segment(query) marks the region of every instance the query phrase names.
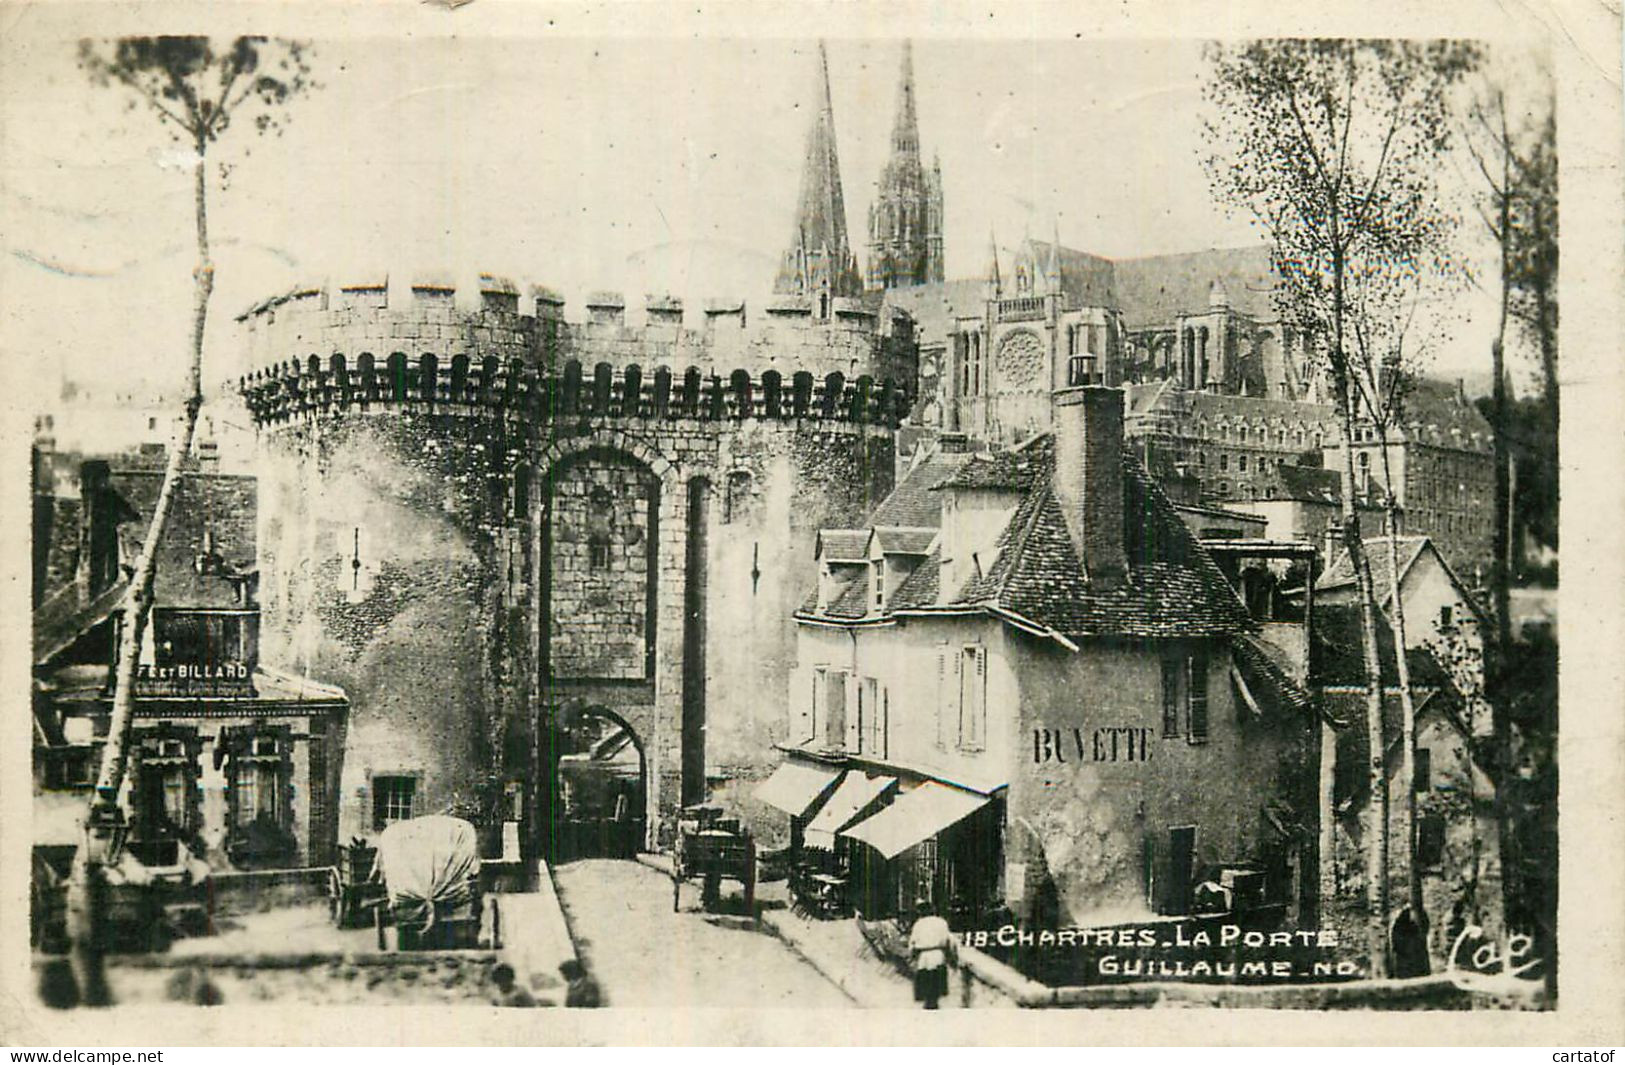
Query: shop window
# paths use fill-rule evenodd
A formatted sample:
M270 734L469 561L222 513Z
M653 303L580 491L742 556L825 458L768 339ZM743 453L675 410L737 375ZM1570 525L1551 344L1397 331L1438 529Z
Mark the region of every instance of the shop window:
M392 823L411 819L414 815L417 779L407 775L386 775L372 777L374 817L374 829L380 831Z

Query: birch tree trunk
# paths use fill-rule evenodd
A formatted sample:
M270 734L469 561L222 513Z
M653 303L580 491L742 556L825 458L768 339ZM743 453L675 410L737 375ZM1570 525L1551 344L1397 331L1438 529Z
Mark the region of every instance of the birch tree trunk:
M1387 426L1381 429L1381 455L1386 498L1385 520L1390 572L1390 605L1389 618L1394 637L1401 708L1402 749L1398 786L1402 795L1401 836L1407 857L1408 877L1408 904L1415 927L1425 940L1429 921L1423 906L1422 875L1418 862L1417 805L1415 783L1416 736L1415 708L1406 652L1406 626L1400 588L1398 537L1398 508L1392 488L1393 483Z
M133 724L136 680L143 638L150 618L159 546L165 534L178 484L191 451L202 398L201 379L203 344L214 269L209 248L207 225L206 138L198 136L195 141L195 213L197 260L194 272L194 301L183 425L169 451L160 492L121 608L114 678L113 704L94 796L87 817L85 837L74 856L67 891L67 932L70 942L70 960L82 1005L108 1005L113 1000L106 982L103 962L104 934L101 911L105 888L105 867L116 859L123 827L119 801L127 767L127 750Z

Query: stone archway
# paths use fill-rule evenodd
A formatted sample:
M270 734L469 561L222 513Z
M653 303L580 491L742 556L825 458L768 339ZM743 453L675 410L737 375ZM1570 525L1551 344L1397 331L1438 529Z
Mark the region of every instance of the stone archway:
M600 425L590 431L548 443L538 454L539 486L531 501L538 575L536 594L538 690L541 694L538 723L538 829L547 830L551 767L546 760L549 706L572 700L610 708L638 737L645 756L642 822L648 833L641 846L652 847L657 841L663 811L678 806L683 764L682 708L685 696L685 600L689 579L685 564L689 524L686 475L650 437ZM639 472L648 490L641 517L648 581L641 589L641 633L618 632L616 639L638 644L637 655L623 647L609 669L582 669L580 657L563 670L555 660L555 625L566 629L590 620L578 612L558 609L556 591L576 578L555 571L555 533L562 506L593 524L586 534L597 537L606 531L601 518L587 514L605 469ZM577 566L603 562L590 543L585 554L579 539L571 548ZM625 529L610 520L608 527L610 547L625 546ZM589 478L578 476L583 467L593 471ZM595 631L587 642L602 638Z
M568 702L549 708L542 743L546 779L543 828L546 842L543 854L551 864L585 858L632 858L646 846L650 770L644 740L625 717L605 705Z

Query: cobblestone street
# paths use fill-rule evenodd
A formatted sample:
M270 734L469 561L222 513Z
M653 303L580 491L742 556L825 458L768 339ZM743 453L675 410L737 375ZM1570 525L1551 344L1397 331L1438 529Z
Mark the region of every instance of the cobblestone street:
M583 959L600 984L607 1006L678 1008L690 1007L839 1008L853 1005L842 992L767 931L757 932L735 918L709 919L698 907L698 884L684 885L682 913L672 913L671 881L657 871L630 861L593 860L569 863L553 869L560 896Z

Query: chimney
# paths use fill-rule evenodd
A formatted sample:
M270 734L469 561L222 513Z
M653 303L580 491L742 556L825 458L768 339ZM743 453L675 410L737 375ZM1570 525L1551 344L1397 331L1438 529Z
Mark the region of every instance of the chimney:
M80 468L80 522L78 562L75 576L81 602L87 602L117 581L117 526L111 502L109 463L100 459L83 462Z
M1115 583L1126 577L1127 565L1124 531L1123 452L1123 393L1118 389L1096 386L1059 389L1053 392L1055 460L1052 487L1065 515L1070 534L1092 582Z
M1342 548L1343 528L1341 524L1336 522L1330 522L1325 529L1324 558L1323 565L1329 567L1337 558Z

